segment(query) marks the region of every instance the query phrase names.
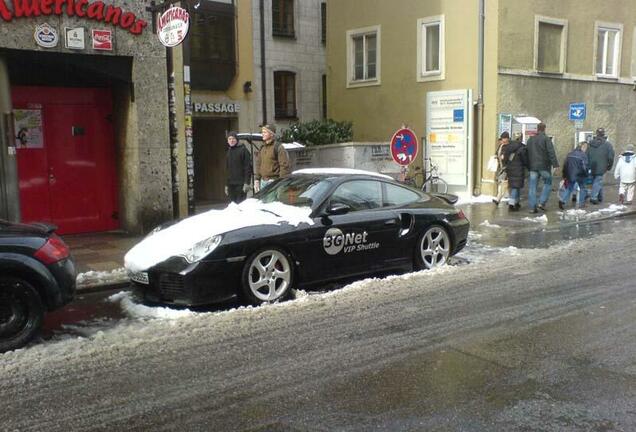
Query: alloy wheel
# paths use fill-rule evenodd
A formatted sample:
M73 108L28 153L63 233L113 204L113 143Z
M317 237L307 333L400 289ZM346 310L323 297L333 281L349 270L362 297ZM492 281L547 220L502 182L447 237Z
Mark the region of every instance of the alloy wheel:
M265 250L252 259L248 273L248 282L249 288L254 297L263 302L272 302L277 300L284 296L290 286L291 280L291 267L288 259L283 253L277 250Z
M445 229L439 226L433 226L427 230L421 238L419 250L422 262L425 268L430 269L444 265L447 261L450 254L450 240L448 234Z

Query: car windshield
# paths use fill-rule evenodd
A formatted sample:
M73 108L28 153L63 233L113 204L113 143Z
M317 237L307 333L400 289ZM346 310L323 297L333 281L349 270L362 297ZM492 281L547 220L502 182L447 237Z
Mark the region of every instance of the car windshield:
M265 203L278 202L299 207L308 207L313 208L316 203L320 202L331 185L330 180L321 177L311 176L294 176L281 179L269 185L254 197Z

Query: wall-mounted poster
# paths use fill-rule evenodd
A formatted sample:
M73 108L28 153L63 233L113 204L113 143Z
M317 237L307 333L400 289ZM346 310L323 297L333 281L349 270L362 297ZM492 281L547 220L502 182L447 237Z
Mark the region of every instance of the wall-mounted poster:
M17 149L32 148L43 148L42 112L40 109L16 109L14 112L16 140L15 143Z

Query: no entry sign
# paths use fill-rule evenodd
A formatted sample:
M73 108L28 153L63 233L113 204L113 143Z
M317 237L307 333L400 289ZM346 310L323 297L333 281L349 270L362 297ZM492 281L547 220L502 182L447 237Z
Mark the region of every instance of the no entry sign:
M390 146L391 150L391 154L395 162L404 166L411 164L415 159L418 153L419 147L418 140L414 132L407 128L402 128L395 132L391 140Z

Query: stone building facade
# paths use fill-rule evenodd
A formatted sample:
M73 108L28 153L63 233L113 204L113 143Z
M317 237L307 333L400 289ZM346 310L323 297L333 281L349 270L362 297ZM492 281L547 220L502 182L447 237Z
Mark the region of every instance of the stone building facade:
M6 75L1 92L12 96L3 108L4 127L15 129L3 143L4 151L15 156L10 162L17 170L5 169L11 176L3 177L4 188L13 190L20 202L11 204L20 211L12 217L23 221L48 220L58 225L63 233L86 232L120 229L135 233L145 232L173 216L171 186L167 98L166 51L153 32L151 15L142 1L84 1L48 2L37 0L0 0L0 58Z
M294 122L318 119L325 117L326 57L325 53L326 23L326 0L263 0L252 2L254 76L254 104L256 125L272 122L283 128ZM265 77L265 86L261 85Z

